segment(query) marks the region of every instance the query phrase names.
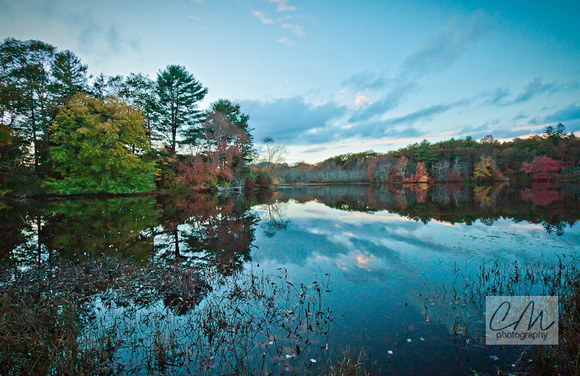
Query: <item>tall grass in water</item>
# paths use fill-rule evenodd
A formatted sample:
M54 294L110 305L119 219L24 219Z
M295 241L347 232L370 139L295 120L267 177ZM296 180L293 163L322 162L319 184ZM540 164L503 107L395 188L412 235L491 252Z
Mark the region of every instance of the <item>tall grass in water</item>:
M0 373L4 375L35 374L170 374L177 373L210 374L324 373L327 365L327 338L332 322L332 311L325 304L325 296L330 293L327 276L310 284L293 285L282 269L278 275L268 276L258 272L249 272L233 277L220 277L207 270L198 270L174 265L138 267L113 258L76 264L43 265L24 271L13 270L3 275L0 286Z
M434 297L426 297L426 301L438 300L437 305L452 305L453 338L458 346L469 350L470 346L481 347L485 345L485 323L480 318L484 317L486 296L508 296L531 295L559 296L559 344L552 346L486 346L493 359L495 353L503 352L503 358L493 364L499 374L576 375L580 375L580 264L575 256L561 256L554 264L543 261L536 262L503 264L497 261L483 262L479 267L478 273L464 275L461 268L455 264L455 282Z
M83 327L83 313L86 308L82 301L87 291L94 289L102 282L101 275L97 275L92 283L84 283L87 275L74 268L38 268L24 272L16 271L3 273L0 285L0 365L0 375L47 375L51 374L66 375L91 374L109 371L108 361L110 350L110 342L103 338L99 343L89 349L84 349L77 339Z

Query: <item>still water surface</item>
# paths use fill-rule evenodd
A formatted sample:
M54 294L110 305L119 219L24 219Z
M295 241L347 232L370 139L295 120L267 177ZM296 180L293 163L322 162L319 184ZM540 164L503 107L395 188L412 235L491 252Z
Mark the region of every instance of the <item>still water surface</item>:
M363 350L367 366L376 374L451 374L496 373L498 369L506 371L518 368L522 347L485 346L483 309L486 295L513 294L550 294L559 282L547 283L539 280L559 268L576 268L580 244L580 190L576 187L541 185L525 188L502 186L472 187L464 185L425 187L415 185L407 187L336 186L283 188L248 199L239 196L137 197L91 200L5 202L1 209L2 237L0 243L0 263L4 269L30 270L63 258L74 263L114 256L130 263L210 268L224 280L245 273L283 277L286 286L325 287L311 303L332 320L311 331L302 320L310 314L310 305L294 305L308 313L285 311L287 324L300 315L295 323L312 337L294 336L271 352L270 369L298 373L323 369L322 363L332 364L347 348L355 356ZM168 311L176 316L172 326L186 325L196 311L212 305L211 296L221 290L217 285L189 300L159 285L160 298L140 313ZM102 291L92 291L92 308L106 321L106 315L119 314L127 304L108 309ZM269 331L253 338L261 349L276 341ZM117 362L126 361L127 354L118 356ZM203 369L219 373L219 367ZM187 368L175 368L186 374ZM132 319L142 320L136 313Z
M507 282L515 270L524 266L538 276L564 259L574 265L580 248L580 231L577 225L578 196L561 190L538 187L534 190L487 187L474 190L463 186L433 188L429 193L404 189L375 189L367 187L331 187L291 188L279 191L278 204L257 206L262 219L256 235L257 250L252 252L252 261L269 270L284 268L297 280L307 281L310 275L332 275L332 292L330 305L341 317L331 334L330 341L364 349L380 368L396 373L434 374L441 373L469 374L473 371L495 373L497 368L508 370L519 354L513 347L485 346L481 299L485 299L485 288L504 288L504 292L538 294L546 294L545 285L518 280L509 287ZM504 271L495 284L482 282L480 277L489 269ZM276 220L282 224L276 230Z

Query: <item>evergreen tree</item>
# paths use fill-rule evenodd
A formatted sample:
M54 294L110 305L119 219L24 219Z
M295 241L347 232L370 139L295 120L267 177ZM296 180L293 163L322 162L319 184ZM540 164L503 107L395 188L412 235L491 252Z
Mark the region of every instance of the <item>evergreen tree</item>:
M200 120L201 113L198 109L198 105L204 98L207 93L207 88L204 88L185 67L176 65L169 65L165 70L158 73L157 79L156 92L159 100L157 110L159 117L159 121L156 125L156 129L159 135L168 142L172 154L176 154L177 138L184 131L195 126Z
M57 53L52 63L52 77L51 90L58 104L61 105L65 103L76 93L87 89L87 65L83 65L78 57L68 49Z
M112 97L120 94L122 90L123 86L123 77L119 75L115 76L107 76L102 73L94 79L91 90L90 91L93 96L98 99L104 99L108 97Z
M46 161L49 136L48 128L51 120L50 114L54 112L50 104L49 88L51 79L50 69L55 55L56 47L37 40L21 41L11 38L6 38L0 47L0 65L2 69L2 92L4 99L2 101L3 113L7 110L11 119L11 127L33 146L35 172L40 175L44 175L48 171L41 171L40 167Z
M124 82L120 91L120 95L130 104L142 110L145 120L145 122L150 138L153 134L152 129L158 118L156 110L158 101L156 93L156 83L147 76L140 74L131 73Z

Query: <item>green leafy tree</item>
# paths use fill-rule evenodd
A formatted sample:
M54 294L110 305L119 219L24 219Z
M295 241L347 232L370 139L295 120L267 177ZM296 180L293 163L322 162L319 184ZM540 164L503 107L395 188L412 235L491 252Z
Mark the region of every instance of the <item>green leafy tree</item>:
M50 70L55 54L56 48L49 44L37 40L21 41L11 38L6 38L0 47L0 64L2 71L2 90L3 98L2 102L3 118L5 113L9 114L11 127L31 143L33 151L35 171L41 175L47 171L40 171L40 166L46 161L49 136L48 128L51 120L50 115L53 111L50 102L49 88L51 79Z
M51 128L53 135L53 144L50 150L50 155L57 178L50 179L47 185L52 190L62 193L80 193L93 192L126 193L140 192L153 190L155 170L154 163L143 158L141 154L148 149L148 141L142 113L117 98L111 97L104 100L97 99L86 94L78 93L60 111Z
M198 109L198 105L204 98L207 93L207 88L204 88L201 83L197 81L193 75L187 71L185 67L176 65L169 65L165 70L158 73L156 85L156 89L158 100L157 113L158 111L159 121L156 125L156 130L161 137L167 141L172 154L176 154L177 136L185 130L194 126L199 123L201 113Z

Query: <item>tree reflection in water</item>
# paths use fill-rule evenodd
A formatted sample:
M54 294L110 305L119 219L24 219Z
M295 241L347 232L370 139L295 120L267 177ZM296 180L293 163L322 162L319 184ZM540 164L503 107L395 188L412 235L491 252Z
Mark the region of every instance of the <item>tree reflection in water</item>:
M289 229L285 203L316 201L341 211L376 212L384 210L425 223L432 221L472 224L478 221L490 226L502 218L541 224L547 232L561 235L580 219L580 187L537 184L523 188L506 185L487 186L410 184L397 186L347 186L286 188L255 198L204 195L122 197L106 199L2 202L0 208L0 263L1 331L6 346L0 352L1 373L48 373L57 370L71 373L52 354L78 354L68 359L77 373L76 361L102 360L110 372L166 372L191 369L218 374L217 364L226 365L225 372L246 372L252 367L271 370L275 367L311 367L307 359L322 359L316 349L324 346L333 317L324 297L329 291L324 281L299 286L280 276L268 276L244 267L249 264L260 212L262 231L267 238ZM46 353L39 350L40 337L22 333L42 333L48 334L42 339ZM81 369L91 374L98 371L89 367ZM473 299L472 290L464 298ZM37 368L43 362L49 368ZM479 289L485 284L476 280ZM264 352L268 358L261 363Z
M260 224L266 236L271 238L275 236L278 231L284 230L288 227L289 221L285 219L286 213L286 204L277 201L278 194L277 193L261 201L261 204L254 207L256 209L262 212L261 220Z
M525 221L536 224L541 224L547 231L562 235L565 231L566 226L571 226L580 219L580 187L575 185L563 186L547 183L542 183L523 188L510 186L505 184L478 186L455 184L429 186L422 184L359 186L306 186L281 189L278 196L279 202L286 202L291 199L300 202L305 202L315 200L333 208L348 211L373 212L384 210L426 223L435 220L453 224L458 223L472 224L478 220L489 225L502 218L510 218L516 222Z
M216 268L218 272L226 276L234 274L242 269L243 263L250 260L250 253L254 235L255 227L258 221L257 215L250 210L248 203L242 196L229 197L218 197L210 195L195 195L190 197L176 196L167 196L159 197L157 204L159 216L159 225L155 232L155 259L169 264L176 263L192 265L202 263Z

